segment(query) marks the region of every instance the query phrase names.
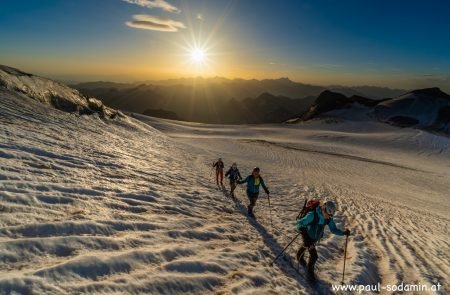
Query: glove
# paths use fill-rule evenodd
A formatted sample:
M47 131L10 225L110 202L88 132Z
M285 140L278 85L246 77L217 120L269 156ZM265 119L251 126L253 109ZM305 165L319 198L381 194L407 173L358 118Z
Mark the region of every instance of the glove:
M349 236L350 236L350 231L351 230L347 229L344 231L344 235Z

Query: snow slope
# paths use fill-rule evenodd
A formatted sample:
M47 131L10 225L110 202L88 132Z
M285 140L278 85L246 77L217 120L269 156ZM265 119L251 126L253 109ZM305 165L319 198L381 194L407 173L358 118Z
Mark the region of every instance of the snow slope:
M426 88L412 91L391 99L384 99L381 101L377 101L358 96L347 97L339 93L328 91L322 92L315 100L307 112L300 117L290 119L285 122L291 124L311 120L325 120L329 119L333 120L360 121L377 121L386 123L400 127L411 127L438 133L448 136L450 129L450 95L443 92L438 88Z
M130 118L101 119L97 113L89 116L63 112L18 92L0 87L0 294L16 293L21 294L166 294L293 293L311 293L308 285L290 269L271 268L268 264L269 256L280 250L281 246L264 225L253 223L243 214L243 205L234 203L211 183L210 157L206 163L200 150L175 142L149 126Z
M375 107L375 115L382 121L400 125L404 124L406 119L406 126L413 126L417 128L428 128L432 130L436 130L449 133L450 129L450 117L449 113L450 107L450 96L443 92L438 88L427 88L410 92L393 99L385 101Z
M236 160L246 172L256 165L260 167L273 194L272 199L275 238L281 244L286 244L294 234L293 222L303 199L314 197L335 199L339 205L338 225L351 228L354 234L349 243L348 279L350 283L361 284L383 284L416 283L431 284L439 282L447 288L438 294L448 293L448 277L450 271L449 236L450 148L450 142L448 138L413 129L401 129L380 123L368 122L346 122L326 124L319 121L287 126L268 125L240 126L218 126L188 123L140 117L140 119L172 136L182 143L203 149L205 154L221 155L227 164ZM319 274L326 283L338 283L342 262L343 239L327 235L319 248ZM268 222L266 201L261 200L257 206L257 216L262 218L263 224ZM296 245L288 251L291 258L295 256ZM242 192L239 197L245 199ZM285 264L279 268L288 268Z
M144 123L129 117L115 116L109 119L96 112L89 116L74 112L64 112L26 92L15 89L19 82L0 89L0 294L180 294L332 294L330 284L340 284L344 239L327 234L319 246L318 274L321 280L313 289L292 267L298 242L293 245L282 259L271 268L270 262L295 234L294 220L305 197L335 198L341 212L335 218L339 227L350 227L354 233L349 242L346 281L350 283L442 283L446 288L441 294L448 292L449 256L449 218L450 142L447 138L416 130L395 128L382 123L364 122L323 123L311 122L296 125L220 126L180 122L137 116ZM273 226L271 226L267 202L262 194L256 208L257 220L248 219L245 214L246 199L242 186L237 191L238 202L234 202L213 184L211 162L221 155L227 165L236 160L245 175L254 165L260 166L272 192ZM30 82L32 87L44 92L46 87Z

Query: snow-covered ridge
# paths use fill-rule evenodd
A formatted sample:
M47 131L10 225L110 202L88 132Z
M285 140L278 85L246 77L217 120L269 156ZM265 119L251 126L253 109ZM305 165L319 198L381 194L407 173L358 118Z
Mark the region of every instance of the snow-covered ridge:
M450 95L443 92L438 88L427 88L425 89L420 89L409 92L395 98L389 98L381 100L373 100L357 96L347 97L339 93L328 91L322 92L316 99L308 111L300 117L291 119L286 123L296 123L313 119L327 119L332 118L340 120L353 121L378 121L400 127L408 127L443 133L450 133Z
M392 124L406 127L413 126L416 128L422 128L435 130L439 131L450 132L450 96L436 88L431 88L427 89L423 89L410 92L396 98L382 102L376 106L374 112L380 121Z
M60 110L68 112L76 112L80 114L91 114L96 113L103 117L114 117L120 113L107 107L106 108L100 100L90 97L86 97L78 91L60 83L44 78L23 72L17 69L2 65L0 65L0 87L8 90L18 92L42 103L50 105Z

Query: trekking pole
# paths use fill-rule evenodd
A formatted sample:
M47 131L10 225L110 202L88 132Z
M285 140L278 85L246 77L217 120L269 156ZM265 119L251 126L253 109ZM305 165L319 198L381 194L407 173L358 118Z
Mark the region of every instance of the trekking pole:
M300 234L299 232L289 243L277 256L270 264L270 266L274 266L273 265L278 259L287 249L298 237Z
M342 280L341 284L344 285L345 269L346 262L347 248L348 239L348 235L347 234L345 243L344 256L344 260L343 269Z
M270 195L271 194L267 194L269 207L270 219L271 225L272 230L273 228L272 217L271 210Z

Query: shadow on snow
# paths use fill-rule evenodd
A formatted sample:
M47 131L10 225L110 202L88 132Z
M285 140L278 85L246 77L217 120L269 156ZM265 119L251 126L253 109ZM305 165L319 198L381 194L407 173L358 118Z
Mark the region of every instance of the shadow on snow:
M308 293L317 294L334 294L329 285L319 279L312 285L306 281L306 279L297 271L295 266L296 264L295 259L283 254L274 264L287 276L297 281L301 285L307 289ZM247 218L248 223L260 234L264 243L271 252L272 252L269 258L270 262L282 251L285 246L279 244L276 238L270 233L269 233L264 225L259 223L256 218L252 218L247 215L247 207L236 196L234 199L230 197L225 187L219 187L226 198L227 198L233 201L238 211Z

